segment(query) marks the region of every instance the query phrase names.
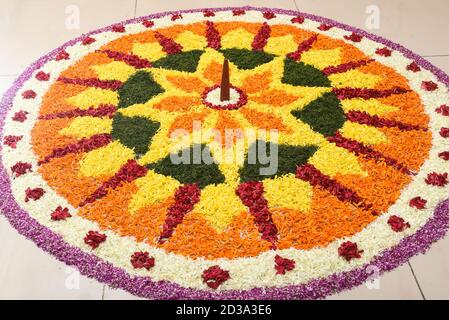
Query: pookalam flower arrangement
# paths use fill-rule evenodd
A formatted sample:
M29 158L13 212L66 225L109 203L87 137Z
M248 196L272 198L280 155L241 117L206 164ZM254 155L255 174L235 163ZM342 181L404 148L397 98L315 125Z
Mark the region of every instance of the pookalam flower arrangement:
M449 225L448 213L449 107L448 76L418 56L397 44L327 19L291 11L245 7L241 8L204 9L158 14L131 20L86 34L58 48L31 65L7 91L1 103L1 181L2 211L18 231L60 260L77 267L81 273L143 297L161 299L248 299L252 298L297 299L320 298L365 282L374 266L381 272L392 270L443 237ZM277 171L263 174L263 161L251 161L249 154L260 146L277 149ZM229 61L229 99L220 99L224 60ZM204 155L197 161L174 163L173 154L195 155L195 150ZM242 155L233 157L240 146Z

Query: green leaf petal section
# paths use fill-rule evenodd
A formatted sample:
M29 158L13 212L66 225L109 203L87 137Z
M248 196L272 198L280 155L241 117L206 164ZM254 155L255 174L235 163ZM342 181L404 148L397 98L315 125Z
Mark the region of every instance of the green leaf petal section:
M203 144L193 144L191 147L181 150L177 153L168 156L156 163L147 165L148 168L153 170L157 173L172 177L180 182L184 184L191 184L196 183L200 189L212 184L217 184L225 182L225 178L214 161L209 148Z
M305 164L312 155L317 151L318 147L313 145L309 146L295 146L271 143L262 140L258 140L250 146L243 166L239 171L241 182L254 181L260 181L269 178L285 175L291 173L295 173L298 165ZM273 165L274 161L277 161L277 167ZM267 168L271 168L271 170L267 170Z
M202 50L190 50L192 51L181 52L181 53L169 55L158 60L153 63L153 67L155 67L173 70L188 72L194 72L196 71L201 55L205 52Z
M244 69L245 70L249 69L253 69L258 66L270 62L276 56L262 51L255 51L244 49L230 48L232 49L226 49L220 50L226 58L227 59L234 64L240 69Z
M112 130L112 138L115 140L119 140L122 144L131 149L139 156L144 154L148 151L152 138L156 133L160 127L160 123L141 117L127 117L117 112L113 119Z
M327 136L333 135L342 127L346 120L344 112L341 106L340 101L334 93L325 93L324 95L310 103L301 110L292 111L291 114L303 122L308 124L313 130Z
M138 71L129 78L118 91L119 101L118 108L124 108L134 104L138 104L145 103L153 97L159 94L164 92L164 89L155 81L150 73L145 71Z
M281 80L282 83L288 84L296 86L317 87L330 87L331 83L324 73L318 69L310 65L308 65L302 62L297 62L287 57L284 61L284 71L283 76Z

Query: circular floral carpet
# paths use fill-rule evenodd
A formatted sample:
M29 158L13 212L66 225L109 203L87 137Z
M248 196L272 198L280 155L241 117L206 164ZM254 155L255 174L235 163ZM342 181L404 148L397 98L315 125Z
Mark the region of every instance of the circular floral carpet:
M428 62L399 45L332 20L292 11L244 7L240 8L207 9L155 14L99 29L65 44L34 62L7 91L1 103L1 185L2 210L13 226L22 234L63 262L77 267L81 273L140 296L159 299L195 298L199 299L254 298L291 299L319 298L361 284L375 274L391 270L443 237L449 225L448 213L449 101L448 76ZM251 157L264 149L264 157Z

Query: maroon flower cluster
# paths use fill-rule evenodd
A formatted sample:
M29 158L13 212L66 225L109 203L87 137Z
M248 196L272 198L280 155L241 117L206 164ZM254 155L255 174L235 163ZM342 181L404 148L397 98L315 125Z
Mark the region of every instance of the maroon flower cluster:
M93 249L96 249L102 242L106 241L107 237L105 234L102 234L97 231L89 231L85 237L84 238L84 242L88 245Z
M236 9L232 11L233 15L234 16L238 16L243 15L247 12L245 10L241 9Z
M25 202L29 202L29 200L33 200L35 201L39 199L45 194L45 190L39 187L37 188L27 188L25 191Z
M363 38L363 36L355 33L350 34L352 35L347 35L343 37L347 40L349 40L355 42L360 42Z
M385 47L383 48L379 48L375 51L378 55L386 57L390 57L392 53L393 52L389 49Z
M116 110L115 106L111 104L103 104L98 107L93 106L86 109L81 109L79 108L75 109L51 114L43 115L39 116L39 119L46 120L61 118L72 118L81 116L104 117L113 117Z
M271 11L265 11L264 13L263 11L263 16L264 18L270 20L268 19L272 19L276 17L275 13Z
M240 184L236 191L236 193L239 197L244 205L248 207L251 215L255 218L255 222L261 235L261 238L272 243L272 249L275 249L278 236L278 230L272 219L272 215L268 208L268 201L264 198L263 193L264 191L262 182L250 181L252 182L245 182Z
M262 51L265 46L266 45L271 33L271 29L269 25L265 22L263 24L254 38L253 42L252 43L252 49L256 51Z
M20 162L18 162L11 167L11 171L15 174L16 177L18 177L28 172L31 172L32 166L30 163Z
M389 216L388 223L394 232L401 232L407 228L411 227L410 226L410 224L400 217L395 215Z
M412 198L409 202L410 207L414 207L418 209L424 209L427 202L428 201L424 199L418 196L419 197L416 197Z
M361 253L363 253L363 250L359 250L357 244L350 241L345 241L347 242L342 243L338 249L338 255L342 257L349 261L355 258L359 258L361 257Z
M112 90L116 90L120 89L123 85L121 81L117 80L102 80L95 78L79 79L81 78L72 78L60 77L59 76L58 81L68 84L73 84L77 85L93 87L98 88Z
M333 88L333 93L337 95L340 100L356 98L368 99L377 98L384 98L394 94L400 94L407 93L409 90L397 87L391 89L381 90L365 88Z
M69 212L69 209L67 208L63 208L60 206L58 206L51 214L51 219L54 221L66 220L68 218L72 216Z
M164 243L167 239L171 237L177 225L181 223L185 215L192 210L194 206L199 200L201 191L196 184L189 184L182 186L176 190L175 195L175 202L168 210L166 219L163 226L163 230L160 236L158 241L160 244Z
M82 40L82 45L88 45L93 43L97 40L95 38L88 36L86 37Z
M216 265L209 268L203 272L202 276L203 282L207 284L207 286L208 286L213 289L217 289L221 284L231 278L229 272L222 269L218 266Z
M47 155L45 158L38 162L39 166L40 165L47 163L54 158L60 158L72 153L87 152L101 147L106 145L110 142L112 138L109 134L99 134L88 138L84 138L78 141L68 145L64 147L54 149L51 154Z
M409 174L413 174L410 170L403 165L399 163L395 159L388 157L377 151L372 149L364 144L354 140L343 137L338 131L334 136L328 137L328 141L335 143L338 146L346 149L350 151L356 155L362 155L368 159L372 159L376 161L382 161L396 169L404 173Z
M445 127L442 127L439 132L442 137L447 138L449 137L449 128Z
M449 116L449 106L445 105L441 105L441 106L435 109L436 112L442 114L444 116Z
M14 149L17 147L17 143L24 137L22 136L17 136L9 135L4 137L4 144L9 146L10 147Z
M154 22L151 20L143 20L142 23L146 28L150 28L154 26Z
M413 125L404 123L398 121L381 118L376 115L371 115L363 111L349 111L346 115L347 119L353 122L356 122L360 124L363 124L375 127L388 127L386 128L396 127L402 130L408 131L413 130L422 130L426 131L428 128L423 128L417 125Z
M328 24L324 24L324 23L322 24L317 28L322 31L327 31L331 29L332 27L333 29L333 26Z
M299 15L295 17L294 17L290 20L293 24L294 23L302 24L304 21L305 20L303 16Z
M278 255L276 255L275 258L275 268L277 272L275 273L280 274L284 274L288 271L290 271L294 269L295 267L295 261L290 259L284 258Z
M125 32L125 27L122 25L113 25L112 27L112 31L115 32L121 33Z
M155 264L155 259L152 257L150 257L148 252L135 252L131 257L131 264L132 264L134 268L138 269L145 268L146 270L150 270Z
M35 91L31 90L27 90L22 93L22 97L26 99L34 99L37 95Z
M123 53L121 52L114 51L108 50L101 51L107 54L109 58L119 61L122 61L129 65L134 67L138 69L143 68L149 68L153 65L147 60L141 58L136 55Z
M207 21L206 24L207 28L206 29L206 36L208 44L208 47L212 48L217 50L221 48L221 37L219 33L215 27L214 23L210 21Z
M431 81L423 81L421 85L421 88L427 91L435 91L438 87L438 86L435 82Z
M155 32L155 36L159 43L167 54L174 54L181 53L182 51L182 46L171 39L166 37L160 33L159 32Z
M204 10L203 12L203 16L206 17L210 17L215 16L215 13L211 10Z
M435 186L445 186L448 182L447 177L448 179L448 173L440 173L432 172L434 173L429 173L425 181L427 184Z
M406 69L409 71L415 72L419 72L421 69L417 63L416 62L412 62L412 63L408 65Z
M353 61L335 66L331 66L327 67L322 70L323 73L328 76L332 74L341 73L354 69L364 66L373 61L375 60L372 59L368 60Z
M48 73L42 72L44 71L40 71L36 74L35 78L40 81L48 81L50 77L50 74Z
M138 178L143 177L147 173L148 169L146 167L139 165L134 159L129 159L126 164L122 166L118 172L111 178L103 183L93 194L80 203L80 206L95 202L98 199L102 198L107 195L109 189L113 190L120 186L125 182L131 182Z
M57 61L64 60L68 60L70 57L69 53L68 53L64 50L61 51L56 55L55 60Z
M318 35L315 34L308 39L299 44L296 50L296 51L287 54L287 57L294 60L299 60L301 57L302 53L303 53L311 48L313 44L317 39Z
M440 153L439 154L438 156L443 159L445 160L449 160L449 151L445 151Z
M345 187L339 183L337 181L322 173L316 168L310 164L305 164L297 167L296 177L309 183L313 186L318 186L326 190L339 199L340 201L349 202L362 207L368 210L371 206L364 204L362 198L355 192Z
M27 118L27 116L28 112L26 111L21 110L21 111L15 113L13 117L12 118L13 121L22 122L24 122Z
M171 16L171 20L174 21L179 20L177 19L181 19L184 17L180 14L174 14Z

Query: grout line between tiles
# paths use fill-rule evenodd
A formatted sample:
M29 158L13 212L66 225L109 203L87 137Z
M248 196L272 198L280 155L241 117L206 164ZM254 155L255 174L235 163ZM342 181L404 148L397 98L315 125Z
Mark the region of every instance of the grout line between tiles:
M436 55L423 55L422 57L426 58L427 57L449 57L449 54L438 54Z
M415 281L417 285L421 295L424 301L425 299L426 301L426 298L420 285L418 280L416 276L413 268L409 260L408 262L407 262L409 266Z
M296 2L296 0L293 0L296 10L299 11L299 7Z
M106 285L104 284L102 288L102 293L101 300L104 300L105 293L105 289Z
M135 0L134 9L134 18L136 18L137 5L138 1L139 0Z

